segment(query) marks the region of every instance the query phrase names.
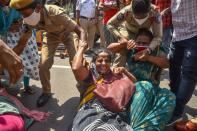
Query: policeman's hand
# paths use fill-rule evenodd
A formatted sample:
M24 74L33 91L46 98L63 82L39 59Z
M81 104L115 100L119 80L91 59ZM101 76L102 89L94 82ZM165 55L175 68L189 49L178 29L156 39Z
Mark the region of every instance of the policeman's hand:
M88 48L88 45L86 41L79 40L79 44L78 49L84 48L82 49L85 50Z
M130 39L127 43L127 48L128 50L132 49L136 47L136 45L135 41L131 39L131 41Z
M3 66L1 67L7 69L8 72L10 77L10 84L15 84L21 76L23 72L23 67L22 62L19 56L18 56L6 45L1 40L0 43L0 64Z

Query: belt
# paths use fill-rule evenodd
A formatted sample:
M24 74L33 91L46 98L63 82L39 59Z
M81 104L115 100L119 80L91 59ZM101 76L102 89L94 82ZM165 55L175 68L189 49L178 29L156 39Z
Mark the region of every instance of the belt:
M90 21L91 20L96 19L94 18L90 18L83 16L81 16L79 17Z

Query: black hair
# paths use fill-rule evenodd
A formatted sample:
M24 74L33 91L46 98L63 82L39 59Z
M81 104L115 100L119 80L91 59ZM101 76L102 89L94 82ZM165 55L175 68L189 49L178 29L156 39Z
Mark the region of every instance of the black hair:
M140 28L138 32L139 33L137 33L135 38L137 39L138 36L142 35L146 36L150 38L150 40L152 40L154 36L153 35L153 34L149 29L145 28Z
M106 48L97 48L99 49L95 49L93 54L92 61L94 63L95 63L98 56L101 52L103 52L107 53L109 58L110 62L112 62L112 52Z
M34 0L32 3L24 7L25 8L17 9L20 11L26 9L33 9L34 10L38 4L43 5L45 4L46 0Z
M151 4L150 0L133 0L132 3L132 10L134 14L140 14L138 13L142 14L147 13L150 11Z

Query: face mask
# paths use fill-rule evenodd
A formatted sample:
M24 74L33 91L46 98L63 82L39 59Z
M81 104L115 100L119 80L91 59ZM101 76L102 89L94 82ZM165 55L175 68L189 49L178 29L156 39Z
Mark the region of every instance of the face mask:
M40 13L41 12L37 13L35 11L28 17L23 18L24 22L25 23L29 25L35 26L36 25L37 25L40 20Z
M134 16L135 21L140 25L142 25L149 17L149 16L148 14L145 18L141 19L136 19Z

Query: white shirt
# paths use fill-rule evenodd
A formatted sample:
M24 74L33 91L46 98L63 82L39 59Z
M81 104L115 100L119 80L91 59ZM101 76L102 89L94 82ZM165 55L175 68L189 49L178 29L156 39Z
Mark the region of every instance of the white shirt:
M174 31L173 30L173 35L172 42L179 41L191 38L195 36L197 36L197 0L172 0L171 6L172 18L173 27Z
M78 0L76 6L76 10L79 10L80 12L80 16L83 16L89 18L94 18L95 16L96 5L96 1L94 0Z

